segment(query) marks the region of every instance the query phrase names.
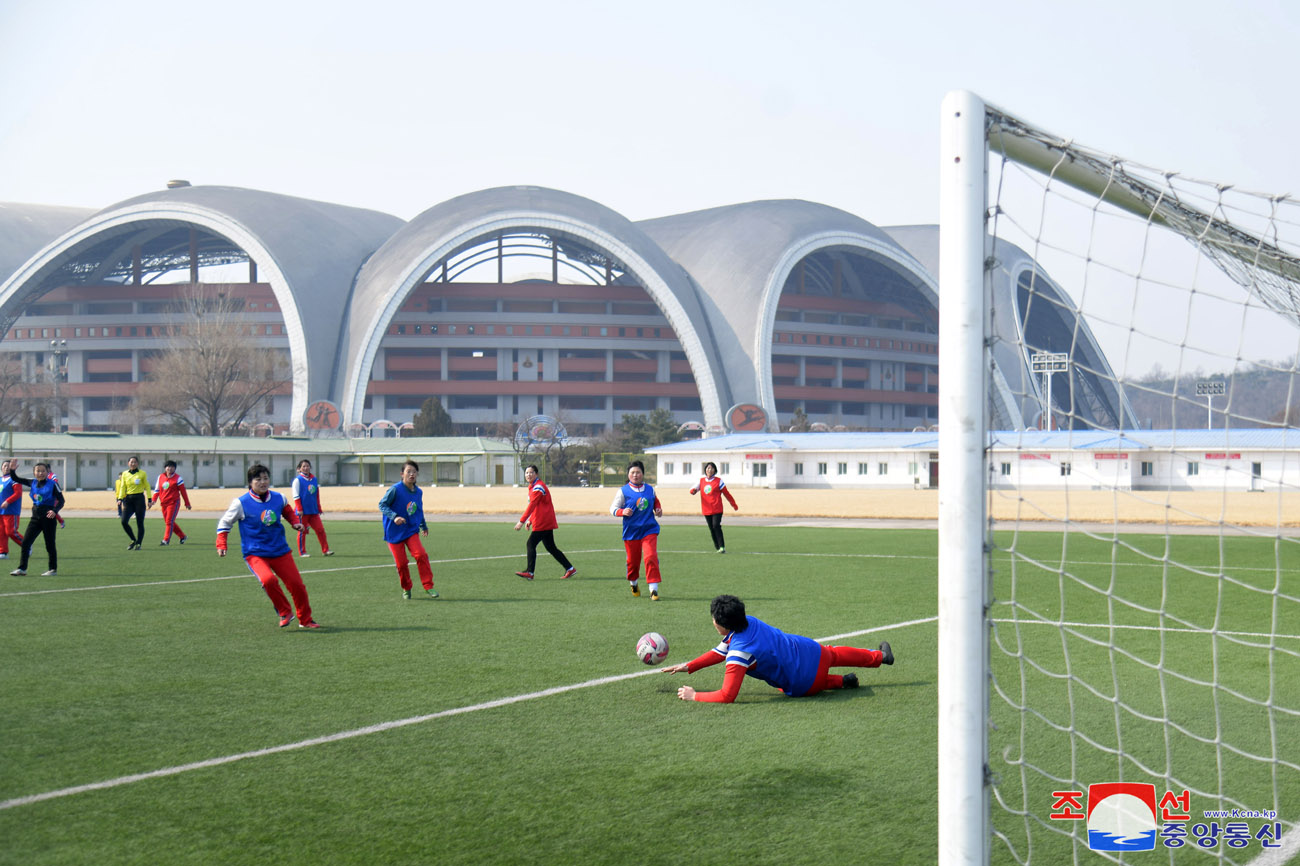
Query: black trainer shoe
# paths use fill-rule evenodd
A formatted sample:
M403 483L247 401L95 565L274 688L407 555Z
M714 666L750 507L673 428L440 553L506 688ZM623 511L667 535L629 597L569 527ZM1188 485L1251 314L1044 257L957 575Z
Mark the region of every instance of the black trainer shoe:
M879 651L883 654L882 663L884 665L894 665L894 656L890 644L886 641L882 641L879 645Z
M859 679L855 673L844 674L842 678L842 688L851 689L855 689L859 687Z

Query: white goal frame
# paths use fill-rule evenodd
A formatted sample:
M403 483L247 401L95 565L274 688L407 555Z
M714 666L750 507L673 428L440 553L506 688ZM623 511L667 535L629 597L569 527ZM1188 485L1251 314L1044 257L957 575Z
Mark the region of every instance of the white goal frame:
M1194 239L1197 251L1248 292L1252 300L1300 326L1300 252L1295 244L1233 223L1220 207L1201 209L1129 168L1135 165L1042 133L965 90L948 93L941 106L939 301L939 365L943 375L939 395L939 462L943 472L938 501L938 792L938 864L987 864L992 856L994 784L989 755L989 721L992 675L990 620L993 539L989 513L991 425L990 388L996 376L989 344L994 286L994 210L990 205L989 154L998 154L1157 227ZM1288 857L1300 850L1300 840L1288 838L1281 850L1268 855ZM1276 208L1287 196L1264 198Z

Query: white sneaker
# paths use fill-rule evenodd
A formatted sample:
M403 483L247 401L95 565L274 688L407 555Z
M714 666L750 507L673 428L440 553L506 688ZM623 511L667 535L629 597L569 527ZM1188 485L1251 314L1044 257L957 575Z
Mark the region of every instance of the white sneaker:
M9 555L6 553L0 553L0 559L8 559Z
M26 575L26 571L20 568L14 570L10 572L11 576L22 576Z
M43 572L41 576L57 576L57 570L51 569Z

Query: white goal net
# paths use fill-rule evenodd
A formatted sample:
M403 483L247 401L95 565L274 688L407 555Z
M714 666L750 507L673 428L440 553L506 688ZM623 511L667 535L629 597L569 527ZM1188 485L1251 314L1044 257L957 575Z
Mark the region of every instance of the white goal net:
M1300 207L1286 196L1249 193L1149 167L1050 135L964 92L944 101L940 298L940 863L1198 862L1283 863L1300 848L1300 652Z

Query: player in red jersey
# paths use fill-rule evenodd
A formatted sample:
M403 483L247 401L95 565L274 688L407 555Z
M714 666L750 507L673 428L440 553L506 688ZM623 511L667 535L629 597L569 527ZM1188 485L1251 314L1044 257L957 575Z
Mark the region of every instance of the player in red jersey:
M530 581L534 579L537 546L540 542L565 570L562 579L572 577L577 571L554 541L553 534L558 525L549 488L540 478L537 465L529 465L525 471L525 479L529 486L529 504L513 529L517 531L530 524L531 533L526 543L527 565L524 571L516 572L517 576Z
M705 475L696 486L690 489L691 496L700 493L702 511L711 534L716 552L725 554L725 541L721 526L723 511L722 500L723 496L730 503L734 511L738 510L737 504L721 478L716 475L717 469L716 464L710 461L703 464Z
M183 478L176 473L177 463L172 460L166 460L162 473L156 479L154 498L149 507L155 502L160 503L160 508L165 524L164 536L159 546L167 546L174 531L180 542L183 546L188 537L175 522L182 500L186 510L191 510L191 505Z

